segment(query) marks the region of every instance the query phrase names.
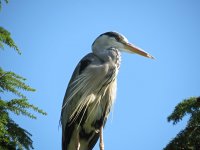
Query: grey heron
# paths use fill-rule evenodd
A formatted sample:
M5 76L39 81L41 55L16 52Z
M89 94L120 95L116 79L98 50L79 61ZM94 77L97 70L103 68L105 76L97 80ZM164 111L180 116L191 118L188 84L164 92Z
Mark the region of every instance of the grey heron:
M103 150L104 149L103 136L103 128L106 122L111 108L115 99L116 95L116 88L117 76L120 65L121 57L120 52L124 51L138 54L145 57L153 59L151 55L139 48L128 42L128 40L122 35L116 32L107 32L102 34L96 38L92 45L92 52L83 57L77 66L72 76L67 88L64 98L62 106L61 116L62 134L62 150L92 150L94 146L100 137L100 149Z

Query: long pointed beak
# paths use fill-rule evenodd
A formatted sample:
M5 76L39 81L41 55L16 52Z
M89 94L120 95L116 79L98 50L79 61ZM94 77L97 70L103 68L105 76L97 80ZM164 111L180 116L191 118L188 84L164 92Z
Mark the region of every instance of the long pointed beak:
M129 43L124 43L124 49L125 49L130 52L133 53L135 53L148 58L154 59L154 57L150 55L150 54L135 46Z

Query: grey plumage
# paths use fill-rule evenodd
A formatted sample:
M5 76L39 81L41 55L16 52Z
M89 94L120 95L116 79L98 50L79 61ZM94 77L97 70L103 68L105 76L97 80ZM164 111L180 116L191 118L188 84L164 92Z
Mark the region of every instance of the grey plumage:
M120 51L122 49L128 50L150 58L154 58L152 56L138 48L130 46L126 38L118 33L114 32L108 32L101 35L96 39L92 45L92 53L87 54L79 63L76 68L72 76L67 89L64 97L61 115L62 133L62 150L90 150L93 148L101 134L101 129L105 124L109 114L111 108L114 102L116 95L116 88L117 76L121 60ZM124 46L129 46L128 48Z

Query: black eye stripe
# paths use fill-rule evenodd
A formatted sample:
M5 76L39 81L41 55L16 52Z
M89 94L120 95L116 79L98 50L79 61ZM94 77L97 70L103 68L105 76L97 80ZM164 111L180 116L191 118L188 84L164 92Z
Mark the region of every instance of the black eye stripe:
M108 35L107 36L115 38L117 41L122 41L123 39L123 37L117 33L115 32L107 32L105 33L100 35L100 36L104 35Z

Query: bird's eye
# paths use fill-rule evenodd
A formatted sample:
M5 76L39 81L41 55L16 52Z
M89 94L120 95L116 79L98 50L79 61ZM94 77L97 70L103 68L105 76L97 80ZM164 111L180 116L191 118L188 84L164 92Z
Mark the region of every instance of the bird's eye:
M121 37L119 36L115 36L115 39L120 42L121 41L122 41Z

